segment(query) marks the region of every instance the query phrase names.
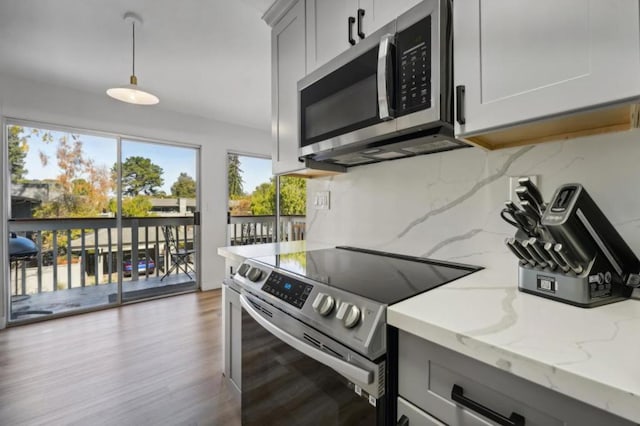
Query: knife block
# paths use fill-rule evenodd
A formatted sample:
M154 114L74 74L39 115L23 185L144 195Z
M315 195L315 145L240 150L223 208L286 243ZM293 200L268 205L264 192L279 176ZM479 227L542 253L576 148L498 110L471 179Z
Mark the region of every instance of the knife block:
M544 212L539 225L543 239L564 247L569 255L579 267L564 273L560 267L551 270L547 264L533 266L529 263L521 262L519 269L519 289L525 292L581 307L594 307L626 299L631 296L634 286L640 285L640 262L619 233L585 190L580 184L566 184L559 187Z
M526 266L519 265L519 290L523 292L585 308L589 308L624 300L632 295L633 288L625 285L621 277L609 270L608 262L601 255L596 255L582 273L577 275L556 270L534 268Z

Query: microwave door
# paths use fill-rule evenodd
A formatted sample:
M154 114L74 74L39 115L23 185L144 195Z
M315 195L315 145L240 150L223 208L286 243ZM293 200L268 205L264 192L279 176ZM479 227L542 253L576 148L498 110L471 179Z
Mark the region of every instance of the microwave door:
M393 92L393 76L386 78L385 88L388 100L382 119L379 98L379 60L381 41L387 33L381 33L369 37L334 60L314 72L299 82L300 149L303 156L331 150L348 145L356 147L396 132L396 126L389 114L392 110L394 101ZM392 47L390 42L387 46L389 52L384 64L390 74L394 68ZM395 27L395 23L387 27Z

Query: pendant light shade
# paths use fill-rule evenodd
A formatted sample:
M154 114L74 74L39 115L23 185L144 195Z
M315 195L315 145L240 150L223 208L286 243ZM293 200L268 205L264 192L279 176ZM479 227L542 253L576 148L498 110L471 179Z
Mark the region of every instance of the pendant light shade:
M106 91L107 95L115 99L125 102L138 105L154 105L159 103L159 98L151 93L141 90L137 84L137 78L135 74L135 28L136 24L141 24L141 19L136 15L131 12L127 12L124 16L125 21L132 24L132 74L130 77L130 84L119 87L111 88Z

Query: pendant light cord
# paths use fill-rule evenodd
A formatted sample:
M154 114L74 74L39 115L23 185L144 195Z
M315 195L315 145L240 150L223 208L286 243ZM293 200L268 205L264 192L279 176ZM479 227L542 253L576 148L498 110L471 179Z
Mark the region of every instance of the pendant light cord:
M132 69L132 75L136 76L135 75L135 21L133 21L132 24L132 50L133 54Z

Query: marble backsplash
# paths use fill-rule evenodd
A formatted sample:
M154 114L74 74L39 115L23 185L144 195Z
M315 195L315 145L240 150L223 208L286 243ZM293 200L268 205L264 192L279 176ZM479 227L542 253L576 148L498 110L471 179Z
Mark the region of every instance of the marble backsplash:
M354 246L491 267L504 267L505 262L512 264L515 271L516 260L503 243L505 237L513 235L514 229L498 216L509 193L509 176L538 175L538 183L545 200L549 201L555 190L561 184L575 182L582 184L635 252L640 256L640 191L636 185L640 184L640 130L617 133L489 152L476 148L472 148L351 168L345 175L308 180L307 223L307 241L318 244ZM327 190L331 192L330 210L316 210L312 204L314 192Z

